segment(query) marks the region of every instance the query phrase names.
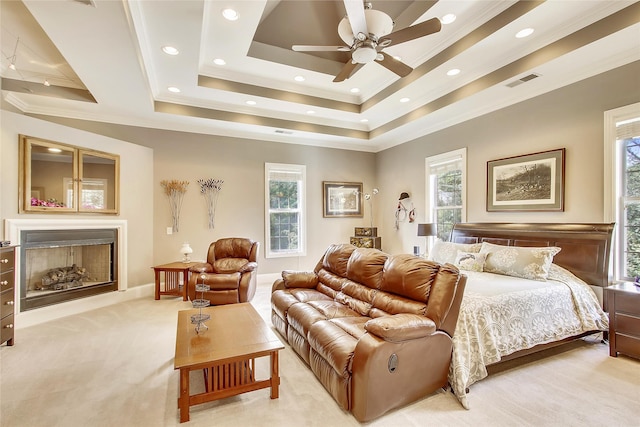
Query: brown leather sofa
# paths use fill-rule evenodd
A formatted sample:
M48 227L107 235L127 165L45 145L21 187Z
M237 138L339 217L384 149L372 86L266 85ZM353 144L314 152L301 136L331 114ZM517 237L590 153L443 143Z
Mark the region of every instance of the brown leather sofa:
M198 263L189 269L191 273L188 285L188 294L191 301L201 297L200 291L196 294L195 284L207 284L211 289L203 294L202 298L210 301L212 305L219 305L245 302L249 302L255 294L257 281L257 260L259 252L259 242L244 238L222 238L210 244L207 254L207 263Z
M358 421L366 422L394 409L426 396L446 385L452 352L452 339L467 278L454 265L441 265L409 254L389 255L377 249L361 248L346 244L331 245L312 272L282 271L282 278L274 282L271 298L271 319L275 328L295 351L309 366L319 380L342 408L351 412Z

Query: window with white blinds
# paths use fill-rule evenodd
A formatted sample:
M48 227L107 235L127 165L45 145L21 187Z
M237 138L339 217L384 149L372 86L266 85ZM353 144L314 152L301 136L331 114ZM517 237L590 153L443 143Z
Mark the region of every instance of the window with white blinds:
M303 165L265 163L265 232L266 250L264 255L268 258L277 257L302 256L306 254L305 206L306 170L307 168Z
M426 158L427 195L425 199L427 202L426 211L428 215L427 221L437 224L437 237L447 241L455 223L466 221L466 148Z
M616 222L611 268L614 278L620 280L633 280L640 275L640 103L605 112L605 174L604 178L605 222Z

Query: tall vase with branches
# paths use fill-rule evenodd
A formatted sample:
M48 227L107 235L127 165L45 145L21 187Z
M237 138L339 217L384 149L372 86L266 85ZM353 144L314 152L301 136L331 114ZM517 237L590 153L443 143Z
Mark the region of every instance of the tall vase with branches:
M218 195L224 181L223 180L209 179L201 179L197 181L200 185L201 189L201 193L205 196L205 200L207 204L208 216L208 229L214 229L215 223L215 215L217 204Z
M168 197L171 211L173 225L172 227L174 232L179 232L179 218L184 195L186 192L190 181L170 180L163 180L161 183L165 193Z

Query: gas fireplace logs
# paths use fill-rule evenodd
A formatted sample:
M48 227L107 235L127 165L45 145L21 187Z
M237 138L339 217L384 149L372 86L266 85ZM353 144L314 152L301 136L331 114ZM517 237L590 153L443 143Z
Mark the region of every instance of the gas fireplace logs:
M43 290L47 289L60 290L82 286L84 280L92 280L84 267L78 267L75 263L72 266L62 267L51 269L42 277L41 282L42 283L38 290Z

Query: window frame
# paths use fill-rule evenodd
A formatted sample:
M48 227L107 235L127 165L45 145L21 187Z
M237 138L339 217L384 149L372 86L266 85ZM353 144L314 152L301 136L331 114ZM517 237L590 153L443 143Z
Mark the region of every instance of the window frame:
M640 103L636 103L604 112L604 216L604 222L617 224L614 231L609 269L609 275L615 280L623 280L625 245L626 247L625 230L623 226L624 204L625 200L622 174L625 169L622 162L623 156L623 145L617 138L616 124L622 121L629 120L640 116Z
M277 258L306 256L306 243L307 239L306 232L306 166L304 165L277 163L265 163L265 258ZM296 173L301 176L299 183L299 191L298 208L290 212L296 211L299 215L298 230L299 228L298 239L298 249L293 251L288 251L284 252L271 250L271 231L270 220L272 212L270 205L270 190L271 174L277 171Z
M467 150L466 147L454 150L425 158L425 187L426 191L425 198L425 202L426 222L434 223L436 218L435 213L436 208L434 199L435 195L434 188L435 183L431 171L434 165L455 161L459 161L462 163L461 172L462 170L461 183L462 187L461 192L461 222L466 222L467 200ZM427 238L427 246L431 248L434 237Z

